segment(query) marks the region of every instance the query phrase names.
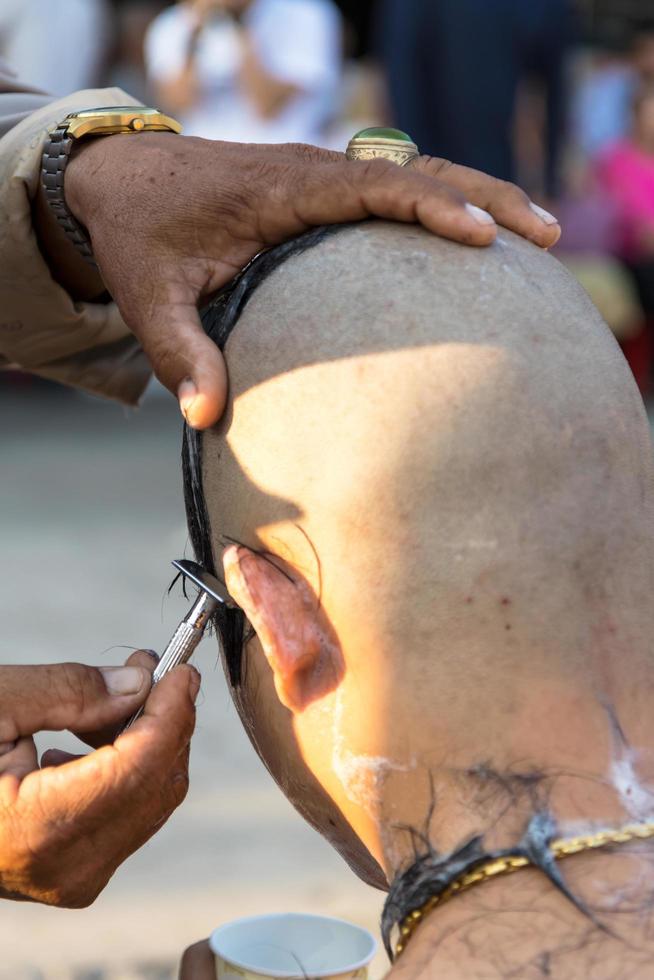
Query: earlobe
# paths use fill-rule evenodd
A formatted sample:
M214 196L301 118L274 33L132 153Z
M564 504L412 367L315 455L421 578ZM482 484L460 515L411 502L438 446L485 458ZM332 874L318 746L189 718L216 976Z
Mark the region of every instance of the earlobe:
M243 546L231 546L224 552L223 563L226 583L231 595L245 613L260 640L266 658L273 672L276 690L281 702L293 712L301 712L312 703L335 689L344 675L345 666L339 642L332 626L309 585L291 568L288 575L269 559Z

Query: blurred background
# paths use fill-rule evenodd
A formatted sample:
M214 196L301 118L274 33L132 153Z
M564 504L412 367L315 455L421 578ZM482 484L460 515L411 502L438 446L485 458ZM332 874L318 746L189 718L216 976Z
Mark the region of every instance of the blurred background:
M654 0L187 0L0 0L0 52L28 82L59 95L87 87L116 85L180 118L188 135L257 142L304 141L342 150L355 130L390 123L410 132L422 150L517 182L538 202L560 218L564 234L555 252L583 284L612 327L648 403L654 353ZM14 373L0 374L3 468L0 490L0 538L5 559L0 594L7 663L74 659L100 664L119 662L133 646L162 648L187 605L176 589L168 597L169 560L188 552L178 459L181 429L176 407L154 384L137 412ZM0 919L0 980L170 980L182 949L226 919L261 912L296 910L337 914L375 929L383 897L358 882L331 849L297 817L263 770L239 726L217 663L215 641L206 639L197 659L204 674L188 801L162 832L121 870L91 910L70 912L4 902ZM44 736L42 744L66 745L66 738ZM373 975L381 976L385 962L379 957Z

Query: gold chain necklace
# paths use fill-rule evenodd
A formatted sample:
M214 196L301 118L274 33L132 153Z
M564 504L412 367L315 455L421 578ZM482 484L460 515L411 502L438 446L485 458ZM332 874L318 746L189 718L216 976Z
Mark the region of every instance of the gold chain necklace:
M400 938L396 946L396 957L401 954L421 921L435 908L443 904L454 896L494 877L511 873L532 864L529 858L522 855L509 855L488 860L462 875L445 888L440 894L432 896L420 907L409 913L400 923ZM607 831L600 831L593 835L554 840L549 846L554 857L558 860L588 850L600 848L613 844L620 844L654 837L654 822L624 826L621 830Z

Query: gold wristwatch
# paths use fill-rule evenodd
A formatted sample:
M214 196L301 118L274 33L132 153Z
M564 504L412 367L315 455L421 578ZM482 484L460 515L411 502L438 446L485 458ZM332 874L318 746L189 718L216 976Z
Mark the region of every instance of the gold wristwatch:
M55 130L49 133L43 152L41 175L45 196L59 224L78 250L90 264L95 265L90 239L86 231L69 210L66 204L64 190L65 171L73 148L78 140L118 134L135 134L149 132L164 132L181 133L181 125L175 120L163 114L158 109L135 105L137 106L104 107L84 110L69 114Z

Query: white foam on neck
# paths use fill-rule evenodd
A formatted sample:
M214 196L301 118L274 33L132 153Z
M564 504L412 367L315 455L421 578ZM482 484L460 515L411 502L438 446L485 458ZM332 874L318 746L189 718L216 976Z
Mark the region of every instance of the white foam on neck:
M332 767L343 788L348 799L376 819L376 811L381 803L381 795L386 778L391 771L409 771L412 767L395 762L387 757L353 753L345 744L345 740L342 730L342 724L344 708L342 690L338 691L334 712L333 736Z
M654 791L640 780L635 767L638 760L638 754L636 750L622 746L617 757L612 761L610 769L610 781L618 794L623 807L632 818L641 821L654 819Z

